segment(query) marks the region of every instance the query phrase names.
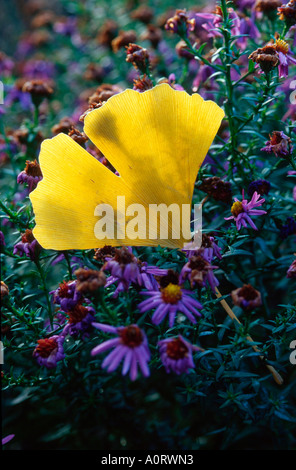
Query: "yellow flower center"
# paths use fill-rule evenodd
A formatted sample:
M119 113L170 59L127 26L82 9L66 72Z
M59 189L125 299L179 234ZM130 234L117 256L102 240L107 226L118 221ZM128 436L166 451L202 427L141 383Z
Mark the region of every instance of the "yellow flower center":
M276 42L276 50L285 54L285 55L287 54L289 50L289 46L288 43L281 39L277 39Z
M233 216L237 217L239 213L243 212L243 208L242 203L243 202L238 201L234 202L231 208L231 212L233 215Z
M180 286L175 284L169 283L165 288L161 289L162 294L162 298L164 302L174 304L178 302L182 297L182 291Z

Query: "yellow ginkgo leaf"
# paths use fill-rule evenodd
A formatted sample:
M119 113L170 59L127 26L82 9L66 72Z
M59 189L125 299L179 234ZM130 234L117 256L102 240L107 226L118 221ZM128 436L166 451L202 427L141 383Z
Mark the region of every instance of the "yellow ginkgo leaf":
M198 171L217 132L224 114L222 109L212 101L205 101L197 94L190 95L183 91L175 90L167 84L162 84L142 93L129 89L112 97L101 107L89 113L85 119L84 131L120 175L115 174L67 135L61 134L42 143L39 161L44 178L30 195L36 218L35 237L44 248L57 250L98 248L105 245L120 246L166 246L172 248L182 248L187 240L180 231L179 222L170 217L165 220L158 210L160 204L169 209L172 204L178 208L191 204L194 185ZM98 235L98 225L104 220L104 237ZM161 227L168 222L168 237L163 237ZM128 230L136 226L137 231ZM136 232L138 237L129 235Z

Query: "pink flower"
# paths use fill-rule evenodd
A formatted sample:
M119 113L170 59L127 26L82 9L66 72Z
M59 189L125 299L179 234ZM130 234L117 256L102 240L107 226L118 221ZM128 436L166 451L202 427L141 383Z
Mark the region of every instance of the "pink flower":
M142 330L135 324L124 327L123 326L117 327L105 324L95 322L91 325L100 330L109 333L116 334L115 338L105 341L92 349L91 354L93 356L100 354L111 349L114 349L105 358L102 363L102 367L107 369L108 374L114 371L118 368L121 361L123 361L122 370L122 375L126 375L129 371L130 378L133 382L138 377L138 365L144 377L148 377L150 374L148 363L150 359L150 353L147 338L143 330Z
M250 216L266 214L266 211L262 210L254 209L262 204L266 199L260 199L260 194L254 193L250 202L244 199L244 191L243 189L242 194L243 201L240 201L236 198L234 198L235 201L232 206L231 209L232 216L224 219L229 220L233 219L236 223L237 230L240 230L242 226L247 227L248 223L254 230L258 230L256 226L252 220Z
M208 37L219 37L223 35L219 30L223 21L223 16L221 8L218 5L214 13L196 13L196 17L206 20L206 23L202 24L202 26L208 33ZM232 21L231 35L235 36L240 35L240 27L241 23L239 18L233 8L229 8L228 11L229 17Z

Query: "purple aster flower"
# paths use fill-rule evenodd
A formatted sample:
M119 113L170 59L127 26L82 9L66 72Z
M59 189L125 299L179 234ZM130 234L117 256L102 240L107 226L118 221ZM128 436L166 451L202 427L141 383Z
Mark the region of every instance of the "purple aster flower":
M30 94L22 92L22 88L23 82L20 80L13 85L15 86L7 86L6 93L6 95L5 104L8 109L14 102L19 102L23 110L28 111L26 110L30 110L33 108L32 99L30 95Z
M246 35L243 37L241 37L237 39L237 43L239 47L243 50L245 50L248 44L248 39L250 38L255 40L260 39L261 35L255 23L254 18L249 18L251 17L244 16L244 17L240 19L240 35Z
M27 160L25 169L18 175L17 179L17 183L21 184L26 183L28 184L29 192L33 191L37 186L38 183L43 177L40 166L37 160L31 161Z
M292 263L287 271L286 277L289 278L291 278L296 279L296 258Z
M37 341L38 345L36 347L33 352L33 356L37 361L40 366L44 366L50 369L56 367L58 361L64 360L65 356L63 347L64 337L63 335L55 335L49 338L41 339Z
M170 86L176 90L184 91L184 89L180 84L176 83L176 78L174 73L171 73L168 78L168 82Z
M54 77L55 73L55 64L51 62L43 60L36 60L34 59L26 61L23 71L23 76L27 77L29 79L49 79Z
M212 77L215 72L211 66L204 64L200 65L200 66L192 84L192 88L193 92L199 92L203 98L208 99L214 99L215 97L214 92L218 90L218 85L215 79Z
M250 284L246 284L241 287L231 292L232 302L233 300L234 305L238 306L245 310L251 310L262 305L261 295L260 292L255 289Z
M0 51L0 76L5 77L10 77L12 73L14 67L14 63L13 60L8 57L4 52Z
M63 330L62 335L78 336L80 334L87 337L92 324L95 320L95 311L91 306L86 307L80 304L78 304L70 310L65 313L69 318L67 323Z
M31 259L32 261L36 261L39 257L39 255L41 251L41 247L37 240L35 238L32 232L32 230L28 229L21 236L21 241L15 244L14 247L13 254L16 254L20 256L24 256L24 255Z
M215 290L219 283L218 279L214 276L213 270L219 267L211 265L212 255L212 251L207 249L201 248L195 252L192 256L190 256L188 261L183 267L180 274L180 283L184 282L188 279L192 288L195 286L204 287L208 284L211 288L214 293L216 292Z
M169 31L176 34L180 35L181 37L188 36L189 32L193 31L195 28L195 20L191 18L191 20L189 17L186 11L187 10L183 10L177 9L174 16L168 19L165 25L165 30Z
M284 239L291 235L296 234L296 221L294 217L289 217L286 219L286 223L281 226L280 229L280 236L283 240Z
M2 445L4 445L13 439L16 436L13 434L9 434L11 435L8 435L3 438L2 439Z
M234 198L235 201L232 206L231 209L232 216L224 219L229 220L233 219L236 223L237 230L240 230L242 226L246 228L248 223L254 230L258 230L256 226L252 220L250 216L254 216L266 214L266 211L262 210L254 209L261 205L266 199L260 199L260 195L255 191L250 202L244 199L244 191L243 189L242 194L243 201L240 201L236 198Z
M67 16L69 17L63 17L59 19L54 23L53 28L56 33L67 36L71 36L77 33L77 18L75 17L71 17Z
M154 276L166 275L167 271L153 266L148 266L146 262L141 262L132 252L131 247L124 247L120 249L115 249L115 253L113 257L105 256L105 262L102 268L103 270L110 271L111 276L107 278L106 286L116 283L118 283L117 287L113 295L114 297L118 296L119 292L128 290L131 283L135 283L148 289L153 289L158 287Z
M288 77L289 69L289 65L292 64L296 64L296 59L291 55L289 45L287 42L281 39L277 39L275 43L275 47L277 52L278 52L279 63L278 67L279 71L279 78L284 78Z
M178 337L165 339L158 342L160 353L161 359L167 373L173 372L178 375L189 372L189 370L195 367L193 360L192 353L195 350L199 350L199 348L193 345L187 341L180 335Z
M296 200L296 186L294 186L293 191L293 198L295 202Z
M281 131L273 131L269 141L266 142L266 146L261 149L261 151L265 151L269 153L272 153L279 158L285 158L290 155L291 155L293 148L291 144L291 139Z
M138 277L138 283L140 286L144 286L147 290L153 290L158 289L158 284L156 278L157 277L167 275L168 271L168 270L160 268L153 266L148 266L146 262L141 262L140 267L140 273Z
M221 249L217 244L214 236L203 233L202 236L202 243L200 248L202 249L204 256L207 261L211 262L214 257L218 257L217 258L222 260ZM183 250L185 253L187 258L189 258L197 254L199 250Z
M248 193L249 197L252 197L254 193L255 192L256 192L262 196L265 194L267 195L269 193L270 187L271 186L269 182L265 180L261 179L260 179L250 183L248 187Z
M178 282L179 275L176 272L174 277L172 274L172 270L170 270L167 276L163 276L159 281L160 285L158 290L148 291L142 291L141 294L149 297L138 305L140 312L143 313L153 309L155 310L152 316L152 322L158 326L168 314L170 328L174 326L175 319L178 312L183 313L191 322L195 324L196 320L195 316L200 317L201 315L199 311L203 306L191 296L194 294L190 291L183 289L181 285Z
M15 155L16 154L18 150L16 140L11 136L6 135L5 138L1 136L0 137L0 164L4 164L8 162L10 157Z
M296 64L296 59L291 55L289 46L287 42L281 39L278 39L274 42L270 42L265 46L254 51L249 57L251 59L256 63L255 68L260 67L259 73L262 74L271 71L273 67L278 67L279 74L279 78L287 78L289 71L289 64Z
M111 333L116 335L116 337L104 342L92 349L91 354L93 356L104 352L110 349L114 348L103 361L102 366L104 368L110 373L116 370L122 360L123 360L122 375L126 375L129 371L130 378L133 382L137 378L138 372L138 365L144 377L148 377L150 374L148 366L148 362L150 359L150 353L147 338L143 330L142 330L135 324L124 327L123 326L117 327L99 323L93 323L93 326L105 332Z
M0 231L0 247L4 247L6 245L4 235L2 231Z
M70 262L70 263L72 270L72 274L78 268L83 266L84 265L83 261L79 258L75 256L72 256ZM65 260L65 255L64 253L60 253L56 258L55 257L51 263L52 266L54 266L59 263Z
M139 265L138 260L134 255L130 247L123 247L123 248L115 250L115 254L112 258L106 257L105 262L102 269L111 272L111 276L107 278L106 287L110 286L114 283L118 283L117 287L113 295L116 298L120 292L127 290L132 282L137 282L137 280L140 276L140 269Z
M235 4L239 10L244 11L245 9L249 9L253 8L253 7L256 2L256 0L235 0Z
M71 310L81 303L83 298L82 294L76 290L77 280L71 281L63 281L56 290L49 292L53 297L53 303L60 305L61 310L67 312Z
M222 11L220 6L217 6L214 13L196 13L196 17L202 18L208 22L202 24L202 27L208 32L208 36L213 38L223 36L219 29L222 25L223 21L223 16ZM231 35L236 36L240 34L240 27L241 23L239 18L236 12L232 8L228 8L228 12L230 20L232 20Z

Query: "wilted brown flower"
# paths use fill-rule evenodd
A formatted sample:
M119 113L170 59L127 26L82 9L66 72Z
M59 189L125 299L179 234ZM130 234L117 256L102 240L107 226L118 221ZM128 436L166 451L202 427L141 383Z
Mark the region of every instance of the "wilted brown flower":
M296 259L295 259L290 266L287 272L286 276L287 278L291 278L296 279ZM296 257L296 254L295 255Z
M275 67L278 66L279 62L279 58L278 53L276 49L276 45L274 44L268 44L262 48L259 48L250 54L248 58L259 65L263 72L268 73Z
M142 73L145 73L149 67L149 54L147 50L136 44L130 43L126 48L127 58L126 56L126 61L131 64Z
M282 6L278 8L278 13L280 20L285 21L286 25L290 28L292 26L296 24L296 1L294 0L290 0L287 4L283 4Z
M232 203L232 194L231 185L229 182L225 181L218 177L216 176L204 179L198 189L206 193L214 199L220 201L230 204Z
M143 92L149 89L153 88L153 83L151 79L145 75L142 78L134 79L134 84L133 89L140 92Z
M137 38L136 32L132 30L128 30L130 31L120 31L117 37L113 39L111 45L114 52L118 52L121 48L123 48L131 43L135 42Z
M185 41L183 40L182 40L178 42L175 48L177 53L179 57L185 58L189 60L190 60L194 59L194 55L188 50L188 47Z
M80 132L77 128L73 127L69 130L68 134L72 139L80 145L83 146L88 140L88 138L84 132Z
M289 158L293 150L292 142L290 137L285 134L281 131L273 131L270 136L270 140L266 142L265 147L262 148L261 151L265 151L269 153L272 153L279 158Z
M188 278L189 278L190 284L192 288L196 285L201 287L204 286L207 277L213 268L209 262L201 255L193 255L189 260L187 264L190 271Z
M116 252L116 248L109 245L106 245L105 247L99 248L95 250L94 259L98 261L102 261L104 262L106 257L112 257L114 256Z
M54 125L51 129L52 133L56 135L60 133L64 133L67 134L74 125L74 121L69 117L63 117L59 122L58 124Z
M42 180L43 177L40 165L39 164L36 159L32 161L27 160L25 169L19 174L17 178L17 182L20 184L27 183L29 188L30 192L36 188L38 183Z
M141 39L144 40L148 40L151 44L151 45L155 50L158 46L158 45L162 39L162 32L160 28L154 25L150 24L148 24L145 32L141 34Z
M40 12L46 8L46 1L42 0L28 0L24 2L21 3L23 3L22 7L25 14L30 16L31 18L34 14L35 15Z
M30 93L32 100L35 105L35 106L39 106L43 99L48 98L50 98L53 93L53 88L44 80L38 79L34 79L25 82L22 88L22 91L26 93Z
M54 12L50 10L45 10L47 11L42 11L34 16L31 22L31 28L34 29L51 26L54 22L55 20L55 16Z
M83 122L85 118L89 113L95 109L99 108L104 104L101 102L99 103L93 103L80 115L79 120L79 121Z
M13 136L19 144L22 144L27 145L28 143L29 136L31 137L28 129L26 128L20 128L14 131L13 132ZM34 139L34 141L37 143L41 143L44 139L44 137L40 130L35 134Z
M157 17L156 22L157 26L158 26L162 29L164 29L166 24L168 20L169 19L174 16L175 12L175 9L171 8L170 9L163 13L162 13Z
M100 82L102 81L105 75L105 72L103 68L99 65L94 63L89 63L91 64L88 64L87 68L84 74L84 78L87 80L95 81Z
M105 102L111 97L118 93L122 92L123 90L122 88L116 85L110 84L101 84L95 91L95 92L90 95L88 99L89 106L84 113L80 116L79 120L83 122L87 114L95 109L100 108L103 104Z
M118 25L115 21L111 20L107 20L103 25L99 31L97 38L98 43L105 46L112 48L112 40L116 38L118 34Z
M255 289L249 284L244 284L243 286L231 292L232 302L233 300L234 305L238 306L247 311L251 310L257 307L261 306L262 302L260 292Z
M28 32L28 31L21 35L20 40L21 43L22 41L26 43L32 47L37 48L41 47L47 44L51 41L52 37L51 33L47 30L36 30Z
M145 5L140 5L137 9L132 12L130 16L131 16L132 19L138 20L145 24L147 24L151 22L153 18L154 14L154 12L149 6Z
M257 0L254 7L255 11L266 13L268 14L272 12L275 12L279 6L280 7L282 5L282 1L280 0Z
M193 19L189 19L186 10L183 10L177 9L174 16L168 19L165 25L165 29L182 37L187 36L189 32L194 30L195 26L195 20Z
M88 101L90 105L106 102L109 98L123 91L123 89L119 86L112 84L101 84L96 90L89 98Z
M1 299L2 299L7 296L9 295L9 289L7 285L2 281L1 282Z
M106 282L106 276L102 271L96 270L80 268L74 272L77 278L76 290L84 294L88 293L92 293L98 290L99 288L104 286Z
M26 166L24 171L29 175L32 176L42 177L42 173L41 168L39 164L36 159L33 161L26 161Z

